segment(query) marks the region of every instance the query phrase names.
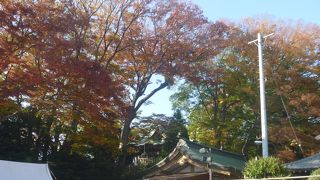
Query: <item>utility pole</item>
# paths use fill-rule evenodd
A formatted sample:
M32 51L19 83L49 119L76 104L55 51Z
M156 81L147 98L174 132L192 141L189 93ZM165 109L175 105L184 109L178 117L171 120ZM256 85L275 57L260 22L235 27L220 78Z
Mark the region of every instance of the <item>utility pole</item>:
M259 33L258 32L257 39L249 42L248 44L254 43L255 44L258 46L259 66L259 72L260 92L260 101L261 121L261 131L262 141L261 139L262 147L262 154L263 158L268 157L268 144L267 125L266 105L265 96L265 81L263 64L262 42L261 34ZM264 39L274 34L272 33L263 37Z

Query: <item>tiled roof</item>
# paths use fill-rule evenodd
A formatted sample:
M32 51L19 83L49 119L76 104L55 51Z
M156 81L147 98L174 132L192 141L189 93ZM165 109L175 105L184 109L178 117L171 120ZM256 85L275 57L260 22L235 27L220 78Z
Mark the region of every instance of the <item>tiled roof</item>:
M306 158L301 159L290 163L287 163L286 166L287 168L294 171L299 170L313 170L319 168L320 168L320 152L312 156L310 156Z
M173 151L165 158L147 170L145 177L148 178L156 176L162 176L173 175L176 173L177 177L181 177L181 173L179 173L179 169L184 167L184 165L190 164L199 168L202 169L201 173L208 171L208 168L214 172L223 176L228 176L232 177L237 178L241 177L241 173L245 165L245 159L243 155L233 153L225 151L193 142L184 139L180 139Z
M225 168L231 168L237 170L242 171L245 165L245 159L243 155L239 154L233 153L215 148L189 141L188 140L180 139L179 143L182 153L188 155L191 159L203 162L203 156L210 157L211 161L204 162L207 163L210 167L210 165L215 166L219 166ZM201 154L200 149L207 151L205 152L207 153L202 153Z

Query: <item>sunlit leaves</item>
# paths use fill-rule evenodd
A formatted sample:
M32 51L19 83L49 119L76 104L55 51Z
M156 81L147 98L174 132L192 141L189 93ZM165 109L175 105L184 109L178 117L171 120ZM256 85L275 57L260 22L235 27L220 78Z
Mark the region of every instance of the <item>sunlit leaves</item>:
M227 33L227 38L222 41L224 45L216 56L201 63L196 63L196 70L186 76L188 84L183 84L172 98L174 105L188 112L190 122L189 129L190 137L205 143L211 143L218 146L222 144L227 148L238 150L243 145L242 150L246 149L261 134L257 130L261 124L257 121L260 113L259 102L257 48L246 43L256 38L256 33L260 32L266 34L273 32L275 35L265 40L263 50L265 62L268 121L275 130L270 133L271 141L279 141L273 138L275 132L279 131L277 123L286 121L285 107L289 112L291 118L298 122L309 122L309 120L319 116L319 70L318 58L319 38L319 27L315 25L307 25L300 23L286 23L282 21L277 22L266 19L250 18L239 24L228 24ZM287 132L288 136L282 136L281 142L287 143L294 139L293 130L289 128L281 133ZM298 133L299 137L305 141L306 149L315 149L308 141L313 141ZM201 132L207 132L214 141L201 136ZM229 141L241 142L235 147L230 146ZM300 124L296 124L295 129L303 128ZM282 97L286 107L281 102ZM308 126L314 126L314 124L309 124ZM303 131L310 134L311 132Z

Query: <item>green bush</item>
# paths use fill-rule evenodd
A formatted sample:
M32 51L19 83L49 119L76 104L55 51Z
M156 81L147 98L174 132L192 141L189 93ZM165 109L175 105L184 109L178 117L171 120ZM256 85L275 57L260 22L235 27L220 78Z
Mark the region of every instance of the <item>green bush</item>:
M316 175L320 175L320 168L315 170L311 173L311 176ZM311 177L313 178L308 178L308 180L320 180L320 177Z
M265 176L268 177L282 177L290 175L290 173L281 163L278 158L273 157L270 157L266 158L261 158L257 160L253 159L247 162L243 172L245 178L264 178Z

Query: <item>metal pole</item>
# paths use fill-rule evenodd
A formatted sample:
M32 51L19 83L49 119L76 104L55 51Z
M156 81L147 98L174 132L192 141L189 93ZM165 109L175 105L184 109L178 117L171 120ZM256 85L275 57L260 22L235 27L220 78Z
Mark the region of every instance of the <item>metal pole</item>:
M212 171L210 167L209 168L209 180L213 180L212 175Z
M259 72L260 90L260 102L261 120L261 124L262 142L262 156L265 157L263 158L268 157L268 144L267 125L266 111L265 92L265 81L263 65L262 48L261 35L262 34L258 33L258 46L259 64Z

